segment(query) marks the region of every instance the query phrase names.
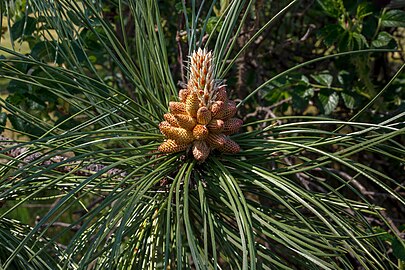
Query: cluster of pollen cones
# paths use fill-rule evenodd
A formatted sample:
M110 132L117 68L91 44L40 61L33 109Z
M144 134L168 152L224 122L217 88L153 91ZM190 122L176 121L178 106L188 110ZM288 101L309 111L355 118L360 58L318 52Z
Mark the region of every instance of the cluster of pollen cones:
M159 128L161 132L167 139L159 146L158 151L165 153L172 153L186 150L191 147L194 158L203 163L213 149L217 149L223 152L232 153L236 153L240 151L239 145L228 137L230 135L237 132L243 123L242 120L233 117L236 112L236 105L234 101L228 99L225 85L219 85L215 83L213 72L214 68L213 65L211 52L199 49L190 56L190 76L188 81L187 88L179 91L179 102L169 102L169 108L170 112L164 115L165 121L160 123Z

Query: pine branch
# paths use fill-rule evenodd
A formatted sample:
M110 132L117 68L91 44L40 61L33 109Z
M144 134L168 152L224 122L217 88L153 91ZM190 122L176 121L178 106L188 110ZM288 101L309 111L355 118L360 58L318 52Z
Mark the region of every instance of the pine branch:
M69 157L65 156L57 155L49 155L39 152L37 152L30 154L30 149L23 146L19 147L18 144L11 139L0 134L0 153L12 158L20 161L17 167L21 167L29 163L31 163L37 160L44 159L38 163L38 166L48 166L59 163L65 166L58 166L55 170L66 173L72 172L72 174L80 176L89 176L93 174L97 173L106 168L106 165L98 163L92 163L80 169L76 168L81 165L81 161L73 162L68 162ZM100 176L107 178L113 177L124 178L128 173L118 168L112 168L105 173Z

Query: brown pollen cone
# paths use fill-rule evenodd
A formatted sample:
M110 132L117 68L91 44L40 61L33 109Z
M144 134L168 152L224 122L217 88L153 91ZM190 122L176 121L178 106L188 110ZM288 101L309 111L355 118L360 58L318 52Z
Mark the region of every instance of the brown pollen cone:
M208 130L213 133L221 133L223 131L224 127L224 121L220 119L214 119L210 121L210 122L207 126Z
M212 54L205 50L199 49L190 56L189 77L186 89L179 90L179 102L169 102L169 113L164 114L164 121L159 124L159 129L166 139L158 148L159 152L170 153L184 151L191 148L193 156L198 162L204 162L208 157L210 153L213 149L217 149L222 152L235 154L240 151L239 145L228 137L237 132L243 124L243 121L234 117L237 109L234 101L228 99L228 97L225 85L220 85L215 78Z
M192 150L194 158L199 161L204 161L208 156L210 152L210 148L209 147L205 141L194 141Z
M228 98L227 96L226 87L225 85L222 85L218 87L218 92L217 92L215 100L220 101L226 102Z
M186 108L185 103L179 102L169 102L169 109L172 114L186 114Z
M179 92L179 97L180 101L185 103L190 92L190 90L188 89L181 89Z
M227 120L224 123L223 133L227 135L233 134L237 132L240 128L242 126L243 122L241 119L235 118L231 118Z
M229 139L226 139L224 144L219 148L220 151L225 152L231 153L234 154L239 152L240 151L240 147L237 143L232 140L228 138Z
M228 119L232 117L236 114L237 109L236 107L236 103L234 101L230 100L227 103L226 107L223 112L222 115L222 119Z

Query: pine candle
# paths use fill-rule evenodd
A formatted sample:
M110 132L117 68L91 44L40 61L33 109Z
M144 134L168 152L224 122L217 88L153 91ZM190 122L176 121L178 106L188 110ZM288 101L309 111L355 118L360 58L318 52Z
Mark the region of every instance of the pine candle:
M160 131L166 138L164 142L159 146L158 151L165 153L171 153L183 151L191 147L194 158L200 162L204 162L212 150L217 149L222 152L231 153L236 153L240 151L239 145L228 137L229 135L237 133L243 123L242 119L234 118L236 111L236 105L234 101L228 99L225 85L221 85L215 81L213 72L212 53L200 48L190 56L190 75L186 89L179 90L179 102L169 102L169 109L170 112L164 115L165 121L161 122L159 126Z

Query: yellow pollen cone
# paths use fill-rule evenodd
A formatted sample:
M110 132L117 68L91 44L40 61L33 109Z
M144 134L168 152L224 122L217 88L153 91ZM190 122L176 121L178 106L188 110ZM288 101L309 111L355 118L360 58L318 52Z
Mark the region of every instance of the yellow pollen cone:
M163 134L170 139L174 140L179 144L187 144L191 143L194 139L193 134L191 131L180 128L174 127L160 126L160 129Z
M198 108L199 108L199 100L196 93L193 92L189 94L186 101L185 107L188 114L193 117L196 117Z
M195 126L197 123L195 119L189 115L185 114L177 114L173 116L176 118L179 125L181 127L188 130L192 130Z
M196 140L205 140L208 136L209 132L206 126L198 124L194 127L193 131L193 135Z
M159 151L165 153L173 153L186 150L188 146L187 144L178 144L173 140L169 139L165 141L158 147L158 149Z
M169 113L165 113L167 114L164 114L164 118L171 126L175 127L179 127L179 124L176 118L173 114Z
M180 90L178 94L180 102L169 102L169 113L164 114L164 121L159 124L159 128L161 132L166 138L164 142L159 146L158 150L164 153L171 153L185 150L191 147L195 159L200 163L205 161L209 155L211 150L218 149L223 152L232 153L236 153L240 151L239 145L235 142L231 140L228 136L238 131L243 123L243 121L234 117L237 109L234 101L228 99L226 85L218 85L215 74L215 69L212 58L212 53L200 48L189 56L190 61L189 70L189 75L187 86Z
M171 129L171 126L169 122L165 121L161 122L159 125L159 129L164 136L168 137L168 134L166 132L170 127Z

